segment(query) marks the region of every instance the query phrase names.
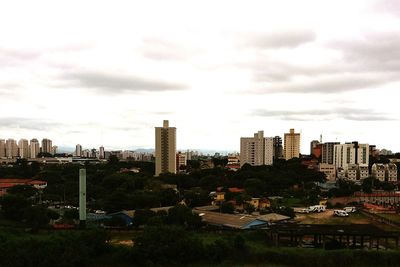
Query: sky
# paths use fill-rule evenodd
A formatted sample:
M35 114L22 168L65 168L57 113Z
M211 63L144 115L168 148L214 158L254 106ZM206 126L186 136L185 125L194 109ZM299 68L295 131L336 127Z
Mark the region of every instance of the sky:
M60 147L73 147L79 143L85 148L104 146L108 149L154 148L154 127L161 126L164 119L168 119L171 126L177 127L177 149L206 149L239 151L240 137L250 136L263 129L265 136L281 136L291 128L301 133L301 153L309 153L310 141L322 136L324 141L357 141L400 152L399 132L400 38L400 0L375 1L371 0L229 1L150 0L144 1L40 1L0 1L0 138L49 138Z

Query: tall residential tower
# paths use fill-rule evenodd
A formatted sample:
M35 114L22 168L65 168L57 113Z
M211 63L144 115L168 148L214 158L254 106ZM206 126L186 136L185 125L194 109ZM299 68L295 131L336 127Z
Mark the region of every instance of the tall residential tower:
M293 158L299 158L300 156L300 133L295 133L295 129L290 129L290 132L284 134L284 156L285 160L289 160Z
M264 136L264 132L259 130L257 134L256 132L253 137L242 137L240 140L240 165L242 166L247 163L253 166L266 165L273 165L274 149L274 137L266 138Z
M169 127L169 121L164 119L163 123L163 127L155 127L155 156L156 166L155 175L158 176L163 173L176 173L176 127Z

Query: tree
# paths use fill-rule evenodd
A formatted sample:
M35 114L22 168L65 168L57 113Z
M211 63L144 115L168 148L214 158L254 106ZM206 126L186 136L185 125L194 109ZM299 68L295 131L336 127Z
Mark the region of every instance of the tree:
M233 214L235 209L234 205L230 202L223 202L220 207L220 211L223 213L226 213Z
M137 253L149 261L161 264L173 265L177 263L189 264L204 258L204 248L202 243L199 239L189 232L185 231L183 228L175 226L152 226L150 227L146 227L143 233L139 237L134 240L135 244L134 249Z
M109 159L108 160L108 164L113 165L115 165L119 163L119 160L117 156L115 155L110 155Z
M7 190L7 193L17 195L19 195L25 198L29 198L35 195L38 191L37 189L30 185L15 185Z
M76 209L69 209L65 211L63 215L63 219L68 220L78 220L79 218L79 211Z
M56 220L60 218L60 214L58 212L48 209L47 210L47 218L48 216L50 220Z
M142 225L146 225L149 220L156 215L156 213L148 209L137 209L139 210L135 210L135 212L133 220L133 225L137 228Z
M245 203L243 209L244 207L244 209L248 214L252 214L255 210L255 208L252 204L248 203Z
M31 227L33 231L36 231L44 227L49 223L50 219L48 216L48 211L46 208L39 206L34 206L26 209L25 210L24 215L24 219L27 224Z
M20 220L23 218L23 214L26 208L30 207L30 203L23 197L19 195L18 195L7 194L0 198L1 211L5 218L12 220Z
M172 224L184 226L188 228L198 228L202 225L201 218L199 215L193 213L191 209L181 204L179 204L168 210L167 223Z

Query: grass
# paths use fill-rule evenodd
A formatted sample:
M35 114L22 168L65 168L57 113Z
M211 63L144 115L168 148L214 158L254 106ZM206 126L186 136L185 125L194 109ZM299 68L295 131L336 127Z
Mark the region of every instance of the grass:
M397 223L400 223L400 215L398 214L380 213L382 214L377 214L375 215L379 215L379 216Z
M304 207L305 205L301 199L293 197L288 197L290 198L283 198L279 204L280 205L290 207Z

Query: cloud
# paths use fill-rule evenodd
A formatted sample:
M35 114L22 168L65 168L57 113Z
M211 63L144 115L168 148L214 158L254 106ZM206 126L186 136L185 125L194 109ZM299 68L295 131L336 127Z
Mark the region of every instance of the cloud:
M338 74L312 78L312 77L299 81L277 82L261 84L258 92L271 93L301 93L305 94L312 93L338 93L348 91L366 89L372 88L392 82L389 77L385 75L377 75L364 73L362 74Z
M31 130L54 130L54 128L59 127L63 124L57 122L47 121L38 119L30 118L12 117L8 117L6 118L0 118L0 128L7 128L7 129L11 128L15 128Z
M266 49L289 48L293 48L305 43L313 42L316 38L316 35L314 31L306 30L289 30L291 31L286 31L267 33L269 32L261 33L245 33L240 35L240 44L243 46L259 49Z
M376 112L372 110L368 109L349 108L341 107L330 109L321 109L299 110L295 111L281 110L274 110L258 109L253 111L251 115L259 116L264 117L276 118L282 120L300 121L325 120L341 119L353 121L390 121L395 119L383 113Z
M181 90L186 89L186 85L156 80L146 79L139 77L118 74L114 74L103 72L71 72L61 75L60 79L62 82L61 87L70 87L74 86L99 90L105 93L118 93L122 91L142 91L155 92L160 91Z
M11 66L18 65L24 62L34 60L39 57L41 56L41 52L32 50L22 50L6 48L1 48L0 46L0 66L6 67Z
M179 61L188 58L191 53L189 53L188 48L185 47L176 43L169 42L161 39L153 38L145 38L143 41L143 45L141 51L144 57L155 60L162 61Z
M395 16L396 16L400 15L400 2L397 0L380 0L371 6L371 11L375 13L377 12L381 12L391 14Z
M344 58L343 59L345 63L346 63L356 71L364 72L367 71L390 72L400 72L400 31L394 32L365 32L362 37L354 40L348 40L336 41L329 44L331 48L339 50L343 53Z

